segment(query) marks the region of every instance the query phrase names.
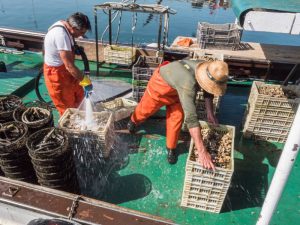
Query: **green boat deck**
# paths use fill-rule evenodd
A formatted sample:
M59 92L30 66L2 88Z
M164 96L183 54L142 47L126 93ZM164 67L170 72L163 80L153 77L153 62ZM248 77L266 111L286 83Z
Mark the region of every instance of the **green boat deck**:
M165 140L165 119L156 117L150 119L142 125L136 135L121 133L116 138L116 150L112 153L119 158L109 172L104 192L97 196L97 187L92 187L96 198L124 207L163 217L172 220L177 224L188 225L208 225L221 224L252 225L256 223L266 194L276 167L283 146L282 144L259 141L246 140L241 137L241 129L243 116L250 89L250 87L231 84L228 89L226 95L222 98L218 114L219 122L223 124L236 126L235 153L235 168L230 188L220 214L211 213L183 207L180 206L185 172L185 166L187 158L190 138L187 133L182 133L178 147L180 154L176 165L169 165L166 159ZM37 74L42 62L41 54L27 52L23 55L11 55L0 53L0 61L4 61L8 68L8 73L0 73L1 83L1 94L16 94L22 97L25 102L37 100L34 88L34 78ZM300 214L300 177L299 165L300 161L298 157L272 220L271 225L299 224ZM121 79L127 82L131 83L131 74L123 71L112 70L108 69L101 69L101 79ZM47 90L41 81L40 88L42 95L47 99ZM126 121L121 121L116 127L125 129ZM95 74L95 63L90 63L92 74ZM78 66L83 68L82 62L77 61ZM56 111L55 118L57 124L58 115ZM163 109L160 113L164 113Z

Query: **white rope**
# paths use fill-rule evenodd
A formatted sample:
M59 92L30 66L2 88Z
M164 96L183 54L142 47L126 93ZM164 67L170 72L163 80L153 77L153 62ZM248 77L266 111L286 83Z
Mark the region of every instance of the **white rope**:
M2 46L6 46L5 40L4 36L0 35L1 44Z
M100 41L103 43L103 38L109 27L109 23L104 30L101 37ZM111 23L113 23L115 19L116 19L120 12L121 11L117 11L117 12L111 21ZM121 3L126 3L130 0L122 0ZM105 12L103 9L104 13L105 13Z
M119 36L120 30L121 21L122 15L122 11L120 11L120 15L119 20L117 32L115 43L116 44L117 44Z
M0 48L0 53L10 54L19 55L24 54L24 52L22 51L20 51L13 49Z

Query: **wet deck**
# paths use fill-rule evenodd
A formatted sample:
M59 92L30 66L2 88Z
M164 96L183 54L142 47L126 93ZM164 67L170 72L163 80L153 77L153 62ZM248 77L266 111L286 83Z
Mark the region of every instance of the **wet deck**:
M244 111L249 91L249 87L230 86L227 93L222 99L218 116L220 123L236 126L235 170L230 188L221 213L217 214L180 207L181 198L189 140L189 136L183 133L179 144L180 154L177 164L169 165L166 160L165 141L165 119L151 119L141 126L137 135L119 134L116 138L116 143L110 159L105 162L110 169L102 167L98 170L108 179L103 188L100 184L85 190L85 194L117 205L170 219L176 223L184 225L209 224L235 224L252 225L257 221L264 197L267 191L280 155L282 145L274 143L249 141L240 138L240 130ZM300 189L299 168L300 158L298 157L271 224L298 224L300 216ZM131 73L106 71L101 71L104 78L121 79L130 83ZM22 96L25 101L31 101L36 99L35 91L31 89ZM126 120L117 125L120 129L125 126ZM41 89L46 97L45 85L41 83ZM91 69L95 72L95 65L91 64ZM6 57L0 54L0 60ZM37 60L29 60L37 62Z

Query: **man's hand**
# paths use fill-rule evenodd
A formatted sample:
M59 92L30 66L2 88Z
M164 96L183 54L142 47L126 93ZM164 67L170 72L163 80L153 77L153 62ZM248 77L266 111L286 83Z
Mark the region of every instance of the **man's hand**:
M200 126L197 127L189 128L189 131L194 141L198 154L198 161L200 164L202 166L207 169L211 169L215 170L215 167L213 163L210 155L206 149L204 145L202 137L201 132Z
M93 87L92 83L90 79L87 75L85 75L82 80L81 80L79 84L84 88L85 95L86 97L92 92L93 88Z
M211 156L207 151L206 149L200 149L202 150L198 150L198 160L197 160L200 164L203 167L207 169L210 169L215 170L215 167L212 161Z

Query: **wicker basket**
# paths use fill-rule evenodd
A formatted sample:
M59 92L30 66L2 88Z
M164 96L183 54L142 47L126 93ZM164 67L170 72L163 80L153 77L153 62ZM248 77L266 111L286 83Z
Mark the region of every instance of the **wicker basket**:
M248 106L244 116L245 120L244 125L244 136L248 138L253 137L256 139L279 142L285 142L287 138L290 129L295 116L296 111L300 103L300 87L297 85L290 85L286 86L267 84L260 82L254 81L251 90L248 101ZM297 97L293 99L286 97L276 97L261 93L259 89L267 87L273 89L281 88L285 91L291 91L296 94Z
M1 152L12 152L22 148L25 146L28 136L28 129L27 125L21 122L11 121L12 122L8 122L1 124L0 129L1 127L0 138L2 139L2 143L0 144L0 148ZM15 129L18 133L17 132L18 135L14 137L7 137L7 132L11 129Z
M214 129L217 133L223 134L230 133L232 138L231 151L231 155L230 168L227 169L216 167L215 171L205 169L197 162L192 159L194 148L194 143L192 139L191 141L188 158L186 165L186 170L182 198L181 202L181 206L202 210L218 213L220 212L228 190L231 180L232 175L234 171L234 147L235 127L223 125L216 127L212 127L207 123L203 121L199 121L202 128L207 128Z
M105 125L98 126L97 131L85 130L81 130L70 128L69 122L72 115L77 115L83 119L84 119L85 113L84 111L79 111L78 109L68 108L58 122L59 127L66 131L70 140L70 144L73 149L78 147L82 147L87 148L90 152L94 152L95 154L100 155L97 153L102 153L102 156L106 158L109 156L111 148L113 144L114 129L113 120L113 114L110 112L93 112L94 119L99 119L105 123Z
M116 98L114 100L102 103L102 102L97 104L96 107L97 108L98 108L102 111L101 109L112 111L114 115L114 121L119 121L126 118L130 116L137 104L138 103L129 99L123 98Z
M136 55L136 48L132 47L121 47L114 45L109 45L111 46L106 46L104 49L104 59L106 63L112 63L120 65L130 66L135 61Z
M228 49L235 50L239 48L240 41L242 34L242 28L238 25L233 23L221 24L212 24L204 22L199 22L198 24L197 35L197 42L199 45L199 47L203 49L207 48L220 49Z
M22 99L17 96L13 95L1 95L0 98L0 121L4 122L8 122L13 120L13 112L17 107L22 105Z

